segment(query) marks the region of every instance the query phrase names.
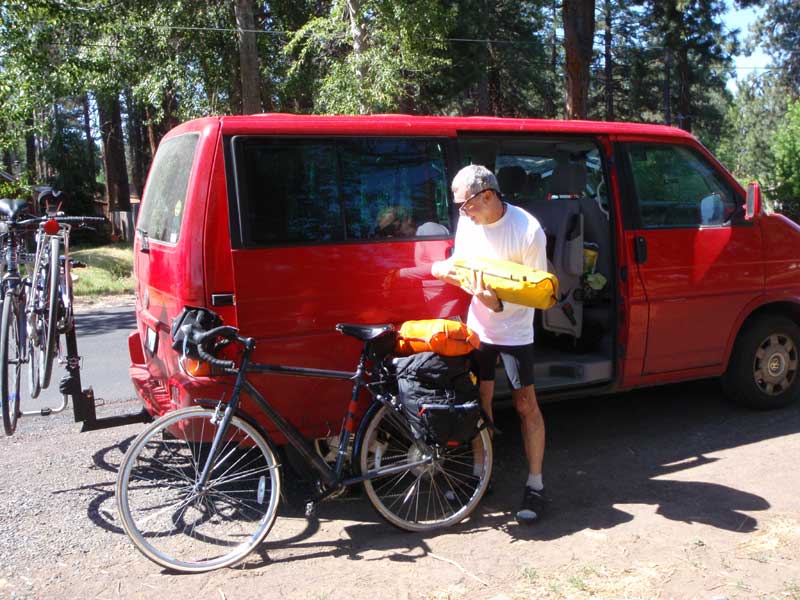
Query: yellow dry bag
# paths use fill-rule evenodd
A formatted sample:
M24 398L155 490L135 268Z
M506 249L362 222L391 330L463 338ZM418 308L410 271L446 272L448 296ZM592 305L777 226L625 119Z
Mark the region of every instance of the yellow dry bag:
M530 307L546 310L557 304L558 288L558 280L555 275L547 272L533 269L520 264L498 259L475 258L455 260L453 265L458 276L462 283L469 283L475 271L481 271L484 275L483 279L496 293L501 300Z

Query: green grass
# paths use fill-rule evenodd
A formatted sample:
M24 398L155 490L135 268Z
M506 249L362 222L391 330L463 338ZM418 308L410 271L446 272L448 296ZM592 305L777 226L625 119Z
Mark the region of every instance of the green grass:
M74 283L74 296L88 296L122 294L133 293L133 279L132 275L133 255L131 246L126 243L120 243L71 251L71 257L87 264L87 268L75 269L72 273L78 278Z

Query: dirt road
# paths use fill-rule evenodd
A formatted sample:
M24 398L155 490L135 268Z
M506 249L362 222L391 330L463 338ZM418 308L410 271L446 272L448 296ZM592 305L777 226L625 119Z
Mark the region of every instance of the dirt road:
M356 495L322 504L314 521L301 515L304 487L297 483L290 490L279 519L264 548L239 568L194 576L166 574L139 554L119 530L113 495L116 468L128 443L142 426L81 434L64 414L49 420L26 419L16 437L0 439L0 598L263 598L494 598L800 598L800 468L800 406L777 412L755 413L728 407L714 383L702 383L545 407L548 440L545 479L554 510L537 527L521 528L512 521L525 471L514 413L499 415L503 434L496 439L496 489L470 521L438 535L422 536L399 532L379 521L366 500ZM118 404L104 410L130 410L134 405Z

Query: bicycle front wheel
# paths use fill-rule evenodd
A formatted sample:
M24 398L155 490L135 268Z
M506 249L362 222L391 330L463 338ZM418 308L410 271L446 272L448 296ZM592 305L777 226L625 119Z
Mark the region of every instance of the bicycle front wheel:
M149 559L167 568L185 572L201 572L232 565L240 561L266 537L276 518L280 493L280 472L273 448L255 427L237 417L233 418L215 455L209 457L211 444L219 426L213 422L214 411L197 406L169 413L153 423L136 438L123 459L116 486L117 507L125 530L137 548ZM198 480L208 460L211 464L210 476L202 489L198 489Z
M484 428L472 443L452 448L435 448L416 442L406 420L386 405L375 405L375 409L370 410L364 417L368 419L359 452L359 462L362 474L371 470L417 463L429 457L433 458L428 464L412 466L395 473L364 481L366 495L379 514L392 525L408 531L428 531L453 525L464 519L476 508L486 489L491 473L493 456L491 438Z
M43 324L42 338L43 344L39 360L40 366L40 384L42 389L46 389L50 383L55 356L57 352L58 328L57 322L59 301L58 293L60 273L59 262L60 240L56 235L49 238L48 270L45 289L47 293L46 308L43 315L46 320Z
M15 431L18 422L20 401L20 382L23 357L23 350L21 340L18 297L10 290L5 293L0 322L0 402L2 406L2 415L4 430L7 435L12 435Z

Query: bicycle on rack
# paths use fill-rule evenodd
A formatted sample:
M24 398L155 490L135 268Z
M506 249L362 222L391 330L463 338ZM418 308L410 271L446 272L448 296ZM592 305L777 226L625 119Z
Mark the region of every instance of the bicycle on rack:
M236 328L222 325L213 312L186 307L173 326L173 347L182 343L180 364L199 358L235 380L229 401L197 400L198 405L173 411L153 422L133 441L120 466L116 489L117 505L124 529L139 551L152 561L176 571L199 572L232 565L242 560L265 539L276 519L281 487L281 471L274 444L251 416L241 411L241 395L245 393L319 477L316 494L305 506L309 517L319 502L354 484L362 483L368 499L383 519L406 531L426 532L458 523L472 513L485 492L492 469L492 445L488 431L481 426L472 442L453 447L427 443L414 435L397 399L397 385L391 354L395 339L394 326L338 324L336 330L364 342L356 372L349 372L251 363L255 340L240 336ZM354 381L352 394L340 435L335 465L328 465L305 437L276 410L247 379L247 373L267 373ZM239 356L238 362L215 357L222 346L235 343ZM356 429L360 390L368 390L371 402Z
M36 233L36 253L31 275L32 292L25 307L28 321L29 356L28 367L29 385L32 397L36 399L41 389L49 388L54 363L59 351L58 336L71 330L74 325L72 280L71 269L74 262L69 256L69 239L73 223L85 228L88 223L104 222L104 217L70 216L57 213L44 217Z
M28 208L28 203L23 200L0 199L0 213L5 219L0 222L0 233L2 237L2 249L4 264L0 293L2 300L2 316L0 320L0 403L4 430L7 435L12 435L16 428L19 415L20 397L20 378L22 365L27 362L27 342L24 309L27 295L26 280L20 272L20 262L26 262L25 241L25 233L33 223L39 222L35 219L20 219Z

